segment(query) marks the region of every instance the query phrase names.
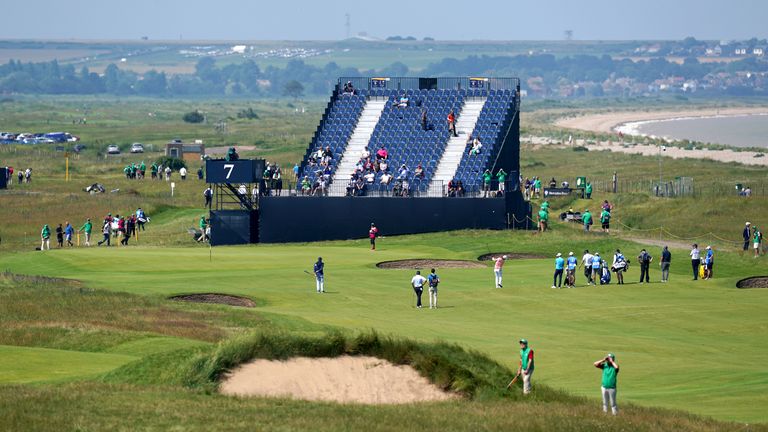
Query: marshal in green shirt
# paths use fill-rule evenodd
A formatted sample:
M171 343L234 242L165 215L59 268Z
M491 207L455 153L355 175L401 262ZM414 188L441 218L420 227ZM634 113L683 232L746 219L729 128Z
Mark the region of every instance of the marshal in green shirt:
M548 212L544 209L542 208L538 213L538 214L540 221L547 222L548 220Z
M602 375L602 387L608 389L615 389L617 384L617 378L618 370L609 363L605 362L602 367L603 372Z

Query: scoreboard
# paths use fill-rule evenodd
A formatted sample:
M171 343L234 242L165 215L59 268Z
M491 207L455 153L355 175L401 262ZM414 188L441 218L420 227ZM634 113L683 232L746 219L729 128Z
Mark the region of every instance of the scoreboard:
M206 182L214 184L235 183L257 183L262 177L266 162L262 159L228 161L221 159L214 160L210 159L206 161Z

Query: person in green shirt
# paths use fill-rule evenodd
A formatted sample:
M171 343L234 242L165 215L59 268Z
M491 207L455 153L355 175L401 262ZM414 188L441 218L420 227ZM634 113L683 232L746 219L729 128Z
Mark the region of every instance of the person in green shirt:
M616 401L617 385L617 376L619 372L619 366L615 359L615 354L609 353L606 357L595 362L594 366L599 369L602 369L602 379L601 386L603 405L603 411L607 413L609 405L613 416L618 414L618 409Z
M482 175L483 181L483 195L484 199L490 192L491 182L493 177L491 171L487 168Z
M85 244L86 246L90 246L90 240L92 229L92 224L90 218L88 218L85 223L78 231L83 231L85 235Z
M587 199L591 199L592 191L592 186L590 182L587 182L585 186L585 190L584 190L586 198Z
M158 165L155 163L153 163L150 168L151 172L151 177L152 179L156 179L157 177L158 169Z
M199 222L199 226L201 233L200 237L196 240L199 242L203 241L206 239L206 235L207 221L205 216L204 215L200 218Z
M584 231L587 232L590 230L590 226L592 225L593 221L592 216L589 210L585 208L585 212L582 216L582 221L584 225Z
M535 177L534 184L534 196L540 198L541 196L541 180L537 177Z
M548 221L548 212L546 208L542 207L538 213L539 223L539 231L543 233L547 229Z
M603 209L600 215L600 219L602 228L602 232L609 233L610 225L611 214L607 209Z
M548 212L549 210L550 205L548 201L546 200L544 200L540 206Z
M42 251L47 249L50 250L50 238L51 232L49 227L46 223L42 228L41 233L41 237L42 241L40 250Z
M531 391L531 380L534 369L534 350L528 346L528 341L525 339L519 339L520 349L520 365L517 374L523 376L523 393L528 395Z
M757 258L760 254L761 245L763 236L762 233L757 226L753 226L753 246L755 254L754 257Z
M499 183L498 188L499 192L504 192L505 190L505 183L507 175L507 174L502 168L497 172L496 176Z

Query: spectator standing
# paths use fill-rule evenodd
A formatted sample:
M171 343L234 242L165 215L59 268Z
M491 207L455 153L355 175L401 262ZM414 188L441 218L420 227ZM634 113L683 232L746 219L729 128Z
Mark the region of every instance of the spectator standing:
M182 166L179 171L180 176L182 181L186 180L187 172L187 168Z
M589 233L590 227L593 223L593 219L589 209L585 209L585 211L583 215L582 216L582 220L584 227L584 231Z
M661 282L664 283L668 282L670 263L671 265L671 252L669 251L667 246L664 246L661 255L661 259L660 264L662 276Z
M693 273L693 280L698 280L699 271L699 267L701 263L700 256L700 252L697 244L693 244L691 250L689 254L691 258L692 267Z
M378 236L378 230L374 223L371 223L371 226L368 233L372 251L375 251L376 247L376 239Z
M198 180L203 180L204 176L204 171L202 167L199 167L197 171L197 176Z
M63 231L62 224L58 224L57 229L56 227L57 246L60 248L64 247L63 246Z
M750 240L752 239L751 227L751 223L750 222L746 222L746 224L743 230L743 238L744 242L743 247L743 251L748 251L749 247Z
M558 288L558 289L562 287L563 272L565 265L565 261L562 257L562 254L558 252L556 255L555 264L555 269L553 282L552 289Z
M85 244L86 246L90 246L90 241L92 230L92 224L90 218L88 218L84 224L79 230L84 232L85 240Z
M447 117L448 129L452 136L454 137L458 137L458 135L456 129L456 117L453 110L451 110L448 115Z
M211 207L212 199L212 194L213 196L212 190L209 185L209 187L207 187L203 193L204 198L205 200L204 207L210 208Z
M416 295L416 308L422 308L422 303L421 298L423 291L423 284L428 280L421 276L420 271L417 270L415 276L411 279L411 284Z
M567 287L572 288L575 286L575 275L576 269L578 265L578 259L575 257L573 252L571 251L568 256L566 260L566 283Z
M584 271L584 275L587 280L587 287L592 283L592 262L593 256L588 250L584 250L584 254L583 254L581 262L579 265L580 267L583 266Z
M427 278L428 284L430 309L437 309L438 307L437 297L438 293L438 287L440 280L434 268L433 268Z
M506 179L508 174L505 172L503 168L500 168L496 175L498 182L498 189L501 193L505 191L505 185Z
M714 254L713 250L712 250L711 246L706 246L706 253L704 261L705 261L705 272L704 279L711 279L713 276Z
M616 400L617 375L619 372L619 365L616 363L614 354L609 353L606 357L593 363L595 367L602 370L601 390L603 403L603 412L608 412L608 408L610 405L612 415L618 415L618 410Z
M500 257L491 257L494 262L494 268L495 282L496 288L503 288L502 281L503 283L503 270L504 262L508 259L507 255L504 255Z
M298 164L299 163L295 163L293 167L294 180L297 182L299 181L299 176L300 168Z
M760 254L762 240L763 236L761 231L759 230L757 226L756 225L753 229L753 245L755 253L754 257L757 258Z
M530 394L532 385L531 380L534 370L534 350L528 346L528 341L525 339L520 339L519 343L520 345L520 365L517 374L523 376L523 394Z
M653 259L651 255L643 248L638 256L638 259L641 271L640 278L640 284L646 283L650 283L649 278L649 273L650 265Z
M491 171L487 168L482 175L483 181L483 198L487 197L490 192L491 188L492 176L493 178Z
M314 263L313 270L315 275L316 281L316 293L324 293L324 262L322 261L322 257L318 257L317 261Z
M584 189L586 199L591 199L592 191L592 187L591 182L587 182L585 186L585 191Z
M42 239L40 251L41 250L42 251L47 250L45 249L50 250L50 236L51 234L49 226L46 224L42 227L41 234L41 241Z
M172 170L169 165L166 167L165 168L165 179L166 181L170 181L171 180L171 176Z
M65 225L64 232L66 241L69 247L70 247L74 246L72 242L72 237L74 233L74 229L71 224L67 221Z
M19 185L22 184L24 174L23 173L21 170L19 170L17 175L18 179L18 183Z

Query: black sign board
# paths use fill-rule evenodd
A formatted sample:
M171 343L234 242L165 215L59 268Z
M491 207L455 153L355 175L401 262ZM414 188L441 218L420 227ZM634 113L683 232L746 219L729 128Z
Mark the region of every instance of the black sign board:
M6 167L0 167L0 189L6 189L7 185L7 180L8 172Z
M570 195L572 190L569 188L544 188L544 195L545 197L552 196L566 196Z
M222 159L212 160L206 160L206 182L215 184L230 183L256 183L261 179L265 166L264 159L228 161Z

